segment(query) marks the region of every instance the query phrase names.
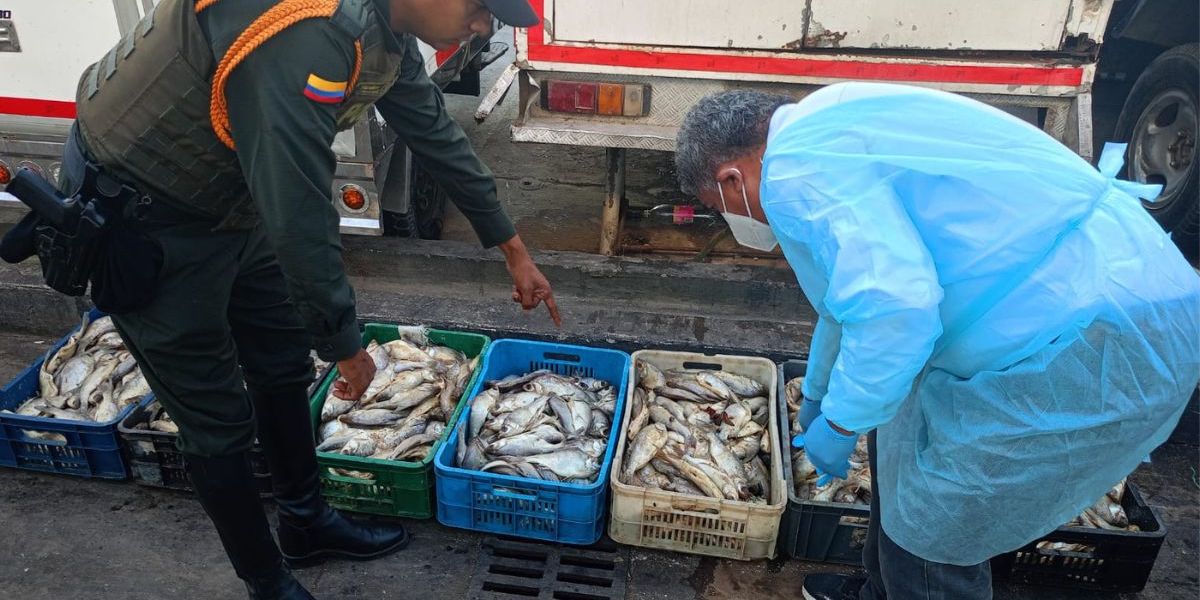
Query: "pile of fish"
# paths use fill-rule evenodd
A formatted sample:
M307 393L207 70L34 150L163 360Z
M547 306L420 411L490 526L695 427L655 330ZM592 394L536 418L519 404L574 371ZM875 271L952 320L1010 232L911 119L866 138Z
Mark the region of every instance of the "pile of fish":
M150 392L150 388L109 317L103 317L91 322L85 314L79 329L71 335L61 348L47 355L39 372L39 394L24 403L14 412L19 415L42 417L76 421L107 422L116 418L124 409ZM65 440L61 434L43 434L32 437Z
M1140 531L1137 525L1131 524L1121 503L1126 489L1126 480L1123 479L1090 507L1084 510L1082 514L1066 524L1068 526L1094 528L1117 531Z
M770 454L773 450L769 430L770 401L765 385L749 378L724 371L671 369L664 372L650 363L640 360L635 364L638 383L631 401L627 448L620 476L622 482L636 486L720 499L765 503L770 499Z
M1121 503L1126 489L1126 480L1122 479L1093 505L1085 509L1082 514L1064 525L1066 526L1121 531L1137 532L1141 530L1139 526L1130 522ZM1095 545L1064 542L1041 541L1036 545L1039 550L1086 553L1095 551Z
M869 467L868 458L867 437L859 436L855 449L850 458L851 467L845 479L830 477L820 485L816 467L808 460L804 449L791 447L793 478L797 499L814 501L864 505L869 505L871 500L872 482ZM803 382L803 377L797 377L786 382L785 391L791 435L788 439L802 432L796 428L796 418L802 399L801 387Z
M376 375L358 401L343 400L335 396L332 384L321 410L317 451L388 460L423 461L444 431L478 362L478 357L470 359L457 350L430 343L420 330L402 328L402 338L382 344L372 341L365 350L375 362ZM372 475L358 472L335 470L337 474L365 478Z
M148 414L146 419L136 424L133 429L150 430L175 434L179 432L178 425L174 423L170 415L166 412L158 401L153 401L146 409ZM314 377L318 380L323 376L331 364L321 360L313 350L310 355L314 363Z
M472 400L468 419L461 424L457 439L456 462L461 468L550 481L583 484L594 482L602 466L616 403L616 391L608 382L588 377L566 377L544 370L487 382L485 389Z

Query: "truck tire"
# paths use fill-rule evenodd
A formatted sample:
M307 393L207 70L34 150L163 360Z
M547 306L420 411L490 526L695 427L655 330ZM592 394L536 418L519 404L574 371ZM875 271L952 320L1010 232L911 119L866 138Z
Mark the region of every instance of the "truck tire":
M410 209L408 212L401 212L382 210L383 219L384 235L408 238L417 237L418 231L415 215Z
M422 239L435 240L441 237L448 197L446 192L420 164L414 156L412 166L411 211L417 234Z
M1200 242L1200 189L1198 183L1200 168L1196 150L1200 109L1200 44L1192 43L1175 47L1157 57L1138 78L1125 102L1115 129L1115 138L1129 143L1125 171L1130 180L1164 185L1163 193L1154 202L1142 201L1145 207L1189 258L1196 258Z

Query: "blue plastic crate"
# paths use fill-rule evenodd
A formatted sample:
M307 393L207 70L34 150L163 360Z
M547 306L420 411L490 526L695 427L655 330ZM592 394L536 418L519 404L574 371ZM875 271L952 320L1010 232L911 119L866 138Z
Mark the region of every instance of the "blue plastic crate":
M467 395L469 399L449 437L435 457L437 519L444 525L480 531L574 544L592 544L599 540L605 529L609 491L608 481L621 420L630 361L629 355L620 351L532 341L502 339L492 343L485 354L481 374ZM558 374L594 377L614 385L617 397L607 449L599 473L593 483L585 485L543 481L458 468L454 463L460 423L468 422L470 401L483 389L486 381L529 372L545 368Z
M135 402L126 407L115 419L105 423L100 423L0 414L0 466L107 479L126 479L128 475L118 438L117 425L139 404ZM15 410L20 404L39 393L38 373L45 359L45 355L24 370L0 390L0 409ZM29 433L61 433L67 442L30 438ZM52 346L51 353L62 347L69 337L69 333ZM105 315L94 309L89 314L91 321Z

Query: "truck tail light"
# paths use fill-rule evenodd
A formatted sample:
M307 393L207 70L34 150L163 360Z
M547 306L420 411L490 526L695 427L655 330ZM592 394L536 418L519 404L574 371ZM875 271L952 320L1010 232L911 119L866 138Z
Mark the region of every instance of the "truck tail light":
M365 192L361 187L353 184L346 184L341 187L341 201L347 209L357 212L362 211L366 208L367 200Z
M0 160L0 185L6 185L11 182L13 177L13 173L9 166L4 162Z
M26 160L19 163L18 169L25 169L31 171L39 176L44 178L44 172L41 166L34 162Z
M551 81L544 81L541 93L541 104L543 109L553 112L583 114L597 114L607 116L617 116L638 117L647 115L650 109L649 86L638 84L624 84L589 82Z

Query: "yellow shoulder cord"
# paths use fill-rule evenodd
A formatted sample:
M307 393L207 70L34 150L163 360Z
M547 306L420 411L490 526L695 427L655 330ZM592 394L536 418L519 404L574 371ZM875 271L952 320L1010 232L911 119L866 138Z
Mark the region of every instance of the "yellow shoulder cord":
M236 150L231 134L225 92L226 84L231 73L248 55L272 37L299 21L314 18L329 18L337 11L339 0L283 0L259 16L236 39L219 62L213 76L210 104L210 119L216 136L231 150ZM362 60L361 40L355 40L355 63L346 92L347 96L353 91L359 77ZM220 0L195 0L195 11L197 15Z

